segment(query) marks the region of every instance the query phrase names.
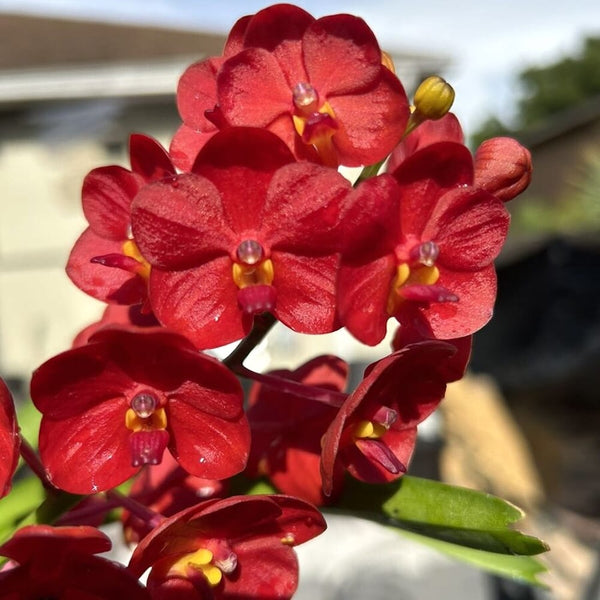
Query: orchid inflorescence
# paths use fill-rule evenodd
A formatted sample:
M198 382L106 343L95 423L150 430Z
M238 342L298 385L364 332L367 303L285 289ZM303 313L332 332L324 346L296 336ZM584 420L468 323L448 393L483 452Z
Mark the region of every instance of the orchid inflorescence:
M19 434L10 392L0 381L0 490L8 494L20 450L51 494L61 491L84 496L96 512L76 507L60 516L62 526L35 524L19 529L0 549L10 561L0 574L0 598L291 598L299 581L294 547L326 529L319 506L337 505L349 476L372 485L395 481L406 473L416 442L417 426L439 406L449 382L462 378L469 358L472 334L489 321L497 291L494 264L508 232L509 216L504 204L528 186L531 170L530 153L514 140L499 137L484 143L473 156L464 143L459 121L449 111L455 93L441 77L430 77L418 88L412 107L390 61L363 20L345 13L316 19L300 8L280 3L236 22L221 54L191 65L181 77L176 99L183 122L167 150L149 136L132 134L129 142L130 167L108 166L93 169L83 181L82 202L88 225L71 250L66 273L82 291L108 304L102 319L79 334L70 349L42 364L32 375L31 397L41 416L38 457ZM369 367L357 389L346 393L348 365L337 356L319 356L293 369L256 374L242 362L277 320L299 334L324 334L344 327L363 344L376 345L384 339L390 318L399 324L391 353ZM127 568L97 557L111 542L89 522L120 503L126 540L138 543ZM252 495L236 493L240 478L267 478L280 494ZM204 352L240 340L238 348L222 362ZM366 166L354 185L338 171L338 166ZM245 403L239 377L254 381ZM151 568L146 588L137 578ZM134 484L122 493L114 490L132 479Z

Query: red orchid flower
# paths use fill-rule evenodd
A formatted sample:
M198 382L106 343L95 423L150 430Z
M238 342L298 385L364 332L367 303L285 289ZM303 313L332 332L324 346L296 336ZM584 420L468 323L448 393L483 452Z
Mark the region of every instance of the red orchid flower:
M463 377L471 356L473 336L460 337L449 340L440 340L452 345L455 349L455 353L441 364L438 368L445 371L440 371L444 380L447 382L457 381ZM398 327L392 340L392 348L394 352L401 350L407 346L421 342L435 339L424 317L420 316L421 323L413 321L411 327L402 326Z
M49 477L56 486L73 493L88 494L109 489L128 479L146 464L159 464L166 447L186 471L199 477L221 480L241 471L245 466L250 444L248 423L243 412L241 387L235 376L215 359L198 353L188 340L172 332L151 330L146 333L119 329L104 329L93 335L88 344L65 352L49 360L34 372L31 385L32 400L43 415L39 437L40 455Z
M136 329L145 330L152 327L162 327L156 319L152 312L142 312L142 304L126 305L108 304L104 310L99 321L92 323L79 332L73 340L72 347L78 347L87 344L91 336L98 330L109 327L120 326L128 329L132 331Z
M266 128L280 136L297 157L310 159L330 166L371 164L385 158L403 135L409 116L408 102L400 81L382 62L382 53L372 32L362 19L342 14L315 19L301 8L286 4L278 4L267 8L237 24L233 37L226 47L225 62L206 62L185 74L178 92L178 103L186 128L178 133L176 146L194 146L190 131L211 132L205 121L210 120L220 129L229 126L248 126ZM215 110L206 110L216 90ZM216 73L216 88L212 84Z
M227 126L222 119L217 119L217 87L216 78L218 70L225 60L242 50L244 32L251 17L247 16L238 20L229 34L224 48L222 56L209 58L195 63L188 67L179 80L177 91L177 107L183 122L175 134L170 145L169 153L174 164L185 172L190 171L199 151L204 145L219 129L218 125L223 127ZM207 118L208 114L212 120Z
M94 555L111 549L111 541L107 536L93 527L84 526L72 527L53 527L46 525L31 525L18 530L12 538L0 546L0 555L8 557L18 564L0 572L0 600L28 600L40 598L50 598L110 600L125 598L133 600L150 600L150 594L126 568L112 561Z
M147 296L147 282L149 274L149 265L141 255L131 233L130 206L133 198L146 183L175 175L175 170L165 150L152 138L139 134L132 134L129 141L131 171L115 165L93 169L84 179L82 194L83 210L89 225L76 242L70 254L66 269L68 275L76 286L88 294L104 302L130 305L144 302Z
M298 499L286 496L235 496L222 500L210 500L180 512L164 521L139 543L131 557L129 568L132 573L140 575L152 566L147 585L155 599L202 600L232 600L240 598L262 600L285 600L291 598L296 589L298 581L297 559L293 547L319 535L326 527L323 517L313 506Z
M250 390L248 416L252 433L252 442L247 472L251 476L266 475L281 493L295 496L317 505L329 504L341 489L329 497L323 496L320 472L321 438L338 412L337 407L303 397L289 391L283 391L274 384L255 383ZM282 370L270 372L269 376L300 382L307 387L307 391L313 387L340 392L344 391L348 374L348 365L336 356L320 356L309 361L294 371Z
M254 313L271 312L288 327L303 333L326 333L338 328L335 307L335 284L342 241L340 223L347 196L352 190L350 183L334 170L307 162L297 163L283 142L269 131L247 128L230 128L215 135L202 149L191 173L145 186L138 194L132 206L132 223L135 238L143 254L152 265L149 288L151 305L157 317L165 326L184 334L200 348L217 347L241 338L249 331Z
M363 380L342 406L324 436L321 465L324 492L327 496L334 489L336 468L340 462L353 477L371 483L389 482L402 476L406 471L416 443L417 425L434 411L444 396L447 383L462 376L469 356L461 355L465 361L461 370L452 358L456 351L453 345L435 339L409 345L368 367Z
M462 337L478 330L490 319L496 294L496 279L493 261L500 251L508 230L509 216L502 201L486 191L473 186L473 160L466 146L451 142L439 142L425 147L405 159L391 176L386 174L366 181L359 187L347 219L355 228L343 255L338 284L338 306L341 320L351 333L364 343L374 345L384 339L387 319L393 316L407 328L424 316L434 337L444 339Z
M531 154L527 149L514 139L506 137L496 137L483 142L475 152L474 161L474 186L489 192L504 202L511 200L527 188L531 179L532 169ZM450 141L462 144L464 140L462 129L454 114L449 113L440 119L425 121L400 142L391 154L386 167L387 172L394 172L405 159L419 150L437 142Z
M449 141L464 144L464 135L460 124L457 118L454 114L449 112L444 117L434 120L432 119L426 120L417 127L398 144L391 154L387 162L386 171L391 173L396 170L403 161L417 151L430 145L438 142Z
M148 465L136 478L129 492L129 496L158 514L168 517L186 508L196 505L199 499L207 500L216 497L224 497L227 487L226 482L198 477L191 475L184 470L180 466L170 454L166 453L159 465ZM121 516L125 538L128 543L136 543L151 531L152 524L125 510Z
M0 377L0 498L5 496L10 492L12 477L16 469L19 457L20 438L13 400L10 391L4 382Z

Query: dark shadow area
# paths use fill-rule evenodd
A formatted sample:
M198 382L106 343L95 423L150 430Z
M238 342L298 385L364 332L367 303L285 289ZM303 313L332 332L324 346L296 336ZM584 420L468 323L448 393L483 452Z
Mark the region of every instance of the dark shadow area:
M475 338L471 369L492 375L500 386L508 405L529 443L549 501L586 517L600 518L600 350L600 238L590 239L553 239L513 261L498 268L498 295L493 320Z

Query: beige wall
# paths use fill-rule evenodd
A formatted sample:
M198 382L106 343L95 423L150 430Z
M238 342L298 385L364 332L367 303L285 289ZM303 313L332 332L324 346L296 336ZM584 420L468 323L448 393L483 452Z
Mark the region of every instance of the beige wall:
M600 152L600 118L597 121L587 125L575 128L543 143L536 144L531 147L533 159L534 170L531 184L527 192L528 196L545 199L551 202L564 197L568 192L570 186L577 182L577 177L581 175L581 168L587 154L591 151Z
M31 371L45 360L69 347L74 336L79 330L99 317L104 305L78 290L66 276L64 269L71 247L87 224L82 212L80 191L83 178L91 169L108 164L128 165L126 151L128 134L132 131L143 131L166 144L178 123L173 101L153 106L124 106L118 111L107 111L103 121L87 132L84 126L74 135L65 138L64 132L72 132L76 107L68 104L56 112L57 118L48 129L46 121L37 119L48 107L33 107L27 112L0 116L1 145L0 150L0 376L29 378ZM121 147L115 152L115 142Z
M0 278L0 369L4 376L28 375L32 368L50 356L67 348L73 336L81 326L94 319L99 312L99 304L75 288L64 273L64 266L72 244L85 226L79 200L80 181L87 171L105 157L97 144L82 141L57 147L41 144L33 140L14 140L3 144L0 154Z

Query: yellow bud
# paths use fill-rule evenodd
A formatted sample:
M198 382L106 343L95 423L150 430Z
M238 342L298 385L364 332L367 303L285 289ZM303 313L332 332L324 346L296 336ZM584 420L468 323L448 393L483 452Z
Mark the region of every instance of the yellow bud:
M441 118L447 114L451 107L454 101L455 95L454 89L442 78L438 76L430 76L421 83L415 92L414 99L415 112L420 116L421 120L436 120Z

